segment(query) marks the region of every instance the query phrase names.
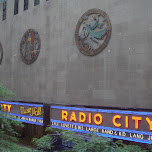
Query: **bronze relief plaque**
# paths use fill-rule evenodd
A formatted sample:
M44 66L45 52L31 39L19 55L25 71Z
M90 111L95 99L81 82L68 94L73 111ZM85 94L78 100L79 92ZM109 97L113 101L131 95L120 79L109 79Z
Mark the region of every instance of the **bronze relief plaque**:
M3 49L1 43L0 44L0 65L1 65L3 57Z
M41 45L40 38L38 32L33 29L29 29L24 35L22 38L20 46L20 53L22 60L25 64L32 64L37 58L39 54Z
M99 9L91 9L82 15L77 24L75 32L75 38L77 46L81 53L82 53L85 55L91 56L95 55L99 53L107 46L111 36L112 28L110 20L107 14L103 11Z

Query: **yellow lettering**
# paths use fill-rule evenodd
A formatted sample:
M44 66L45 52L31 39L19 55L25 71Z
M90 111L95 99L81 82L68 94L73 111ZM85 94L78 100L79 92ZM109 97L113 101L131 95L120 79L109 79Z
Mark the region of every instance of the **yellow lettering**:
M150 120L147 116L146 121L147 121L149 125L149 129L152 130L152 121L150 121Z
M94 122L98 125L100 125L102 122L102 116L99 114L95 114L94 117ZM97 120L98 117L99 120Z
M70 121L75 121L76 122L77 121L76 118L75 112L72 112L71 114Z
M6 104L3 104L4 110L5 112L6 110Z
M11 105L7 105L8 109L8 112L12 111L11 110Z
M125 116L125 127L128 128L129 127L129 123L128 116Z
M135 128L138 129L139 127L139 121L143 120L142 119L142 117L138 117L132 116L132 119L135 120Z
M119 115L115 115L113 118L113 124L117 127L121 127L121 124L120 123L116 123L116 119L121 119L121 116Z
M67 111L63 110L62 111L62 120L65 121L63 120L67 121L68 114Z
M81 112L79 112L79 122L85 122L86 121L86 117L85 113Z
M91 123L91 113L89 113L89 123Z
M38 107L31 108L25 109L23 108L25 107L20 107L21 113L22 114L28 114L29 112L30 116L35 116L33 115L37 116L42 114L41 111L41 107L36 108Z
M24 114L24 107L20 107L21 113L22 114Z

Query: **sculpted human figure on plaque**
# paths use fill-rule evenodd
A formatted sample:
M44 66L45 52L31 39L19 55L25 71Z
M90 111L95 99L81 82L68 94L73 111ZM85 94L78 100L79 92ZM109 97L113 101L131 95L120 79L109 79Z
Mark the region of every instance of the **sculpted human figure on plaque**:
M91 55L89 56L95 55L101 52L107 45L110 39L112 27L109 19L106 13L101 10L97 9L93 9L91 10L90 10L83 15L82 16L77 25L75 35L76 43L81 53L85 54L86 55Z

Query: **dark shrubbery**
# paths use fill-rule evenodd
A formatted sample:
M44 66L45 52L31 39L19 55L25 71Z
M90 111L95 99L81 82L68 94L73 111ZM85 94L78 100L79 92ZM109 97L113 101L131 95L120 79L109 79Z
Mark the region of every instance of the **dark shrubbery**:
M150 145L148 145L146 149L139 147L141 146L133 145L127 145L122 142L124 141L119 140L115 142L114 143L111 139L98 136L97 136L93 134L86 135L84 134L78 134L74 132L62 130L50 128L46 129L49 130L50 130L53 135L56 134L61 134L61 138L65 141L69 143L73 142L72 143L73 147L72 149L63 149L62 152L151 152L152 150L152 146ZM47 135L39 139L34 139L34 141L35 145L42 148L43 149L50 149L54 146L51 142L52 139L50 134L49 136ZM50 145L50 147L49 148L49 143ZM50 139L50 143L49 142Z
M15 144L18 140L17 136L18 134L15 130L14 128L13 130L13 126L18 126L23 127L23 124L21 122L17 121L14 120L13 117L12 117L6 113L1 111L1 109L0 108L1 113L0 111L0 151L3 152L29 152L29 149L22 147L21 147L16 144ZM1 98L5 98L14 97L15 95L12 91L5 88L4 87L1 83L0 85L0 96Z

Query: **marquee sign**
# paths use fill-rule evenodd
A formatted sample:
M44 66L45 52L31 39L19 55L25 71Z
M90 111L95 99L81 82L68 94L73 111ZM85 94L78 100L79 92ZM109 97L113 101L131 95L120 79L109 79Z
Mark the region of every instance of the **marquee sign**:
M24 103L10 102L0 101L0 105L1 113L4 112L6 112L9 117L10 115L12 119L12 117L18 121L20 121L26 123L34 124L43 126L43 105L37 104L30 104Z
M83 133L90 133L92 132L100 136L118 139L132 141L136 142L152 144L152 112L139 112L135 111L117 110L96 109L88 108L65 107L59 106L51 106L51 127L60 129L73 131Z

